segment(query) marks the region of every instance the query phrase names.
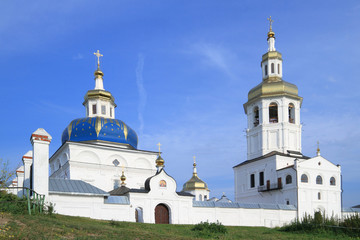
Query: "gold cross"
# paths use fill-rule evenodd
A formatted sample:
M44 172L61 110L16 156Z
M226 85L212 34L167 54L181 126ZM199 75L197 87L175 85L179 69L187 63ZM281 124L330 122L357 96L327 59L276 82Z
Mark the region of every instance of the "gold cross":
M317 154L319 154L320 153L319 142L318 140L317 142Z
M161 151L161 146L160 142L157 144L159 148L159 156Z
M101 54L100 54L99 50L96 50L98 51L93 54L98 58L98 69L100 66L100 57L104 56Z
M272 19L270 15L270 17L266 19L269 21L270 25L270 30L268 31L272 31L272 23L275 21L273 20Z
M196 157L194 156L193 155L194 163L196 163L196 159L195 161Z

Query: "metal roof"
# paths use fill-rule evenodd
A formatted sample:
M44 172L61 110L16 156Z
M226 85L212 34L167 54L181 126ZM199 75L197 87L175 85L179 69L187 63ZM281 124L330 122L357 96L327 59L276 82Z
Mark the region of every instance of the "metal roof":
M356 212L360 213L360 209L359 208L355 208L351 207L353 208L347 207L343 207L342 210L342 212Z
M104 199L104 203L107 204L114 204L129 205L130 203L129 198L126 196L108 196L108 197Z
M107 196L110 195L106 192L92 185L81 180L60 179L54 178L49 178L49 193L63 194L78 195L88 195Z
M272 209L291 210L297 210L296 206L292 205L274 204L262 204L252 203L228 202L224 202L204 201L193 201L193 207L205 207L212 208L216 207L223 208L235 208L256 209Z

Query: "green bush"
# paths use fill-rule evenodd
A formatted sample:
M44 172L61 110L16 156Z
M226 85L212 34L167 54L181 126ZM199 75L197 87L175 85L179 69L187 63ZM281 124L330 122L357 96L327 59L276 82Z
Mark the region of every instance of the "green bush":
M202 222L198 224L194 225L194 227L190 230L200 232L204 235L210 236L213 234L223 234L227 233L227 230L225 226L223 225L218 221L215 223L209 223L207 220L206 222Z
M15 214L22 214L27 212L27 202L26 198L19 198L15 195L8 193L7 192L2 190L1 192L0 190L0 211L5 212L9 212Z
M299 220L296 220L291 223L280 228L280 231L305 233L303 232L312 233L327 233L341 235L346 235L352 237L360 237L360 218L358 214L340 220L334 217L329 218L324 216L319 212L315 212L314 217L309 215L305 215L303 219Z

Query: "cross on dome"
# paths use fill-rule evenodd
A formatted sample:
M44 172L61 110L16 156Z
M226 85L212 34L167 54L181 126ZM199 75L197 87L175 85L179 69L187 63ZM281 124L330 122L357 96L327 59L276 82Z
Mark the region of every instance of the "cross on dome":
M103 56L99 51L100 50L96 50L98 51L93 54L97 57L97 61L98 69L100 68L100 57L104 57Z
M161 146L160 141L157 145L159 149L159 157L161 154Z
M270 25L269 28L270 33L272 30L272 22L273 24L274 20L272 20L271 16L268 18L267 19L269 22Z

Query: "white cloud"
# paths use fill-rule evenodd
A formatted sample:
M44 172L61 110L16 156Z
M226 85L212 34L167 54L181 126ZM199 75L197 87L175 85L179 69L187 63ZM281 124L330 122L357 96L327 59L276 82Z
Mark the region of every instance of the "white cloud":
M143 135L144 125L143 113L146 105L147 98L147 94L144 86L143 79L143 74L144 62L145 58L141 52L138 56L138 62L136 70L136 82L139 95L138 112L138 119L140 123L139 130L139 135L141 136Z
M238 74L235 67L240 65L239 61L236 56L236 55L227 49L219 45L212 44L206 43L198 43L191 46L191 52L200 55L203 59L203 64L211 66L214 66L220 70L228 76L231 80L235 80L239 78Z

